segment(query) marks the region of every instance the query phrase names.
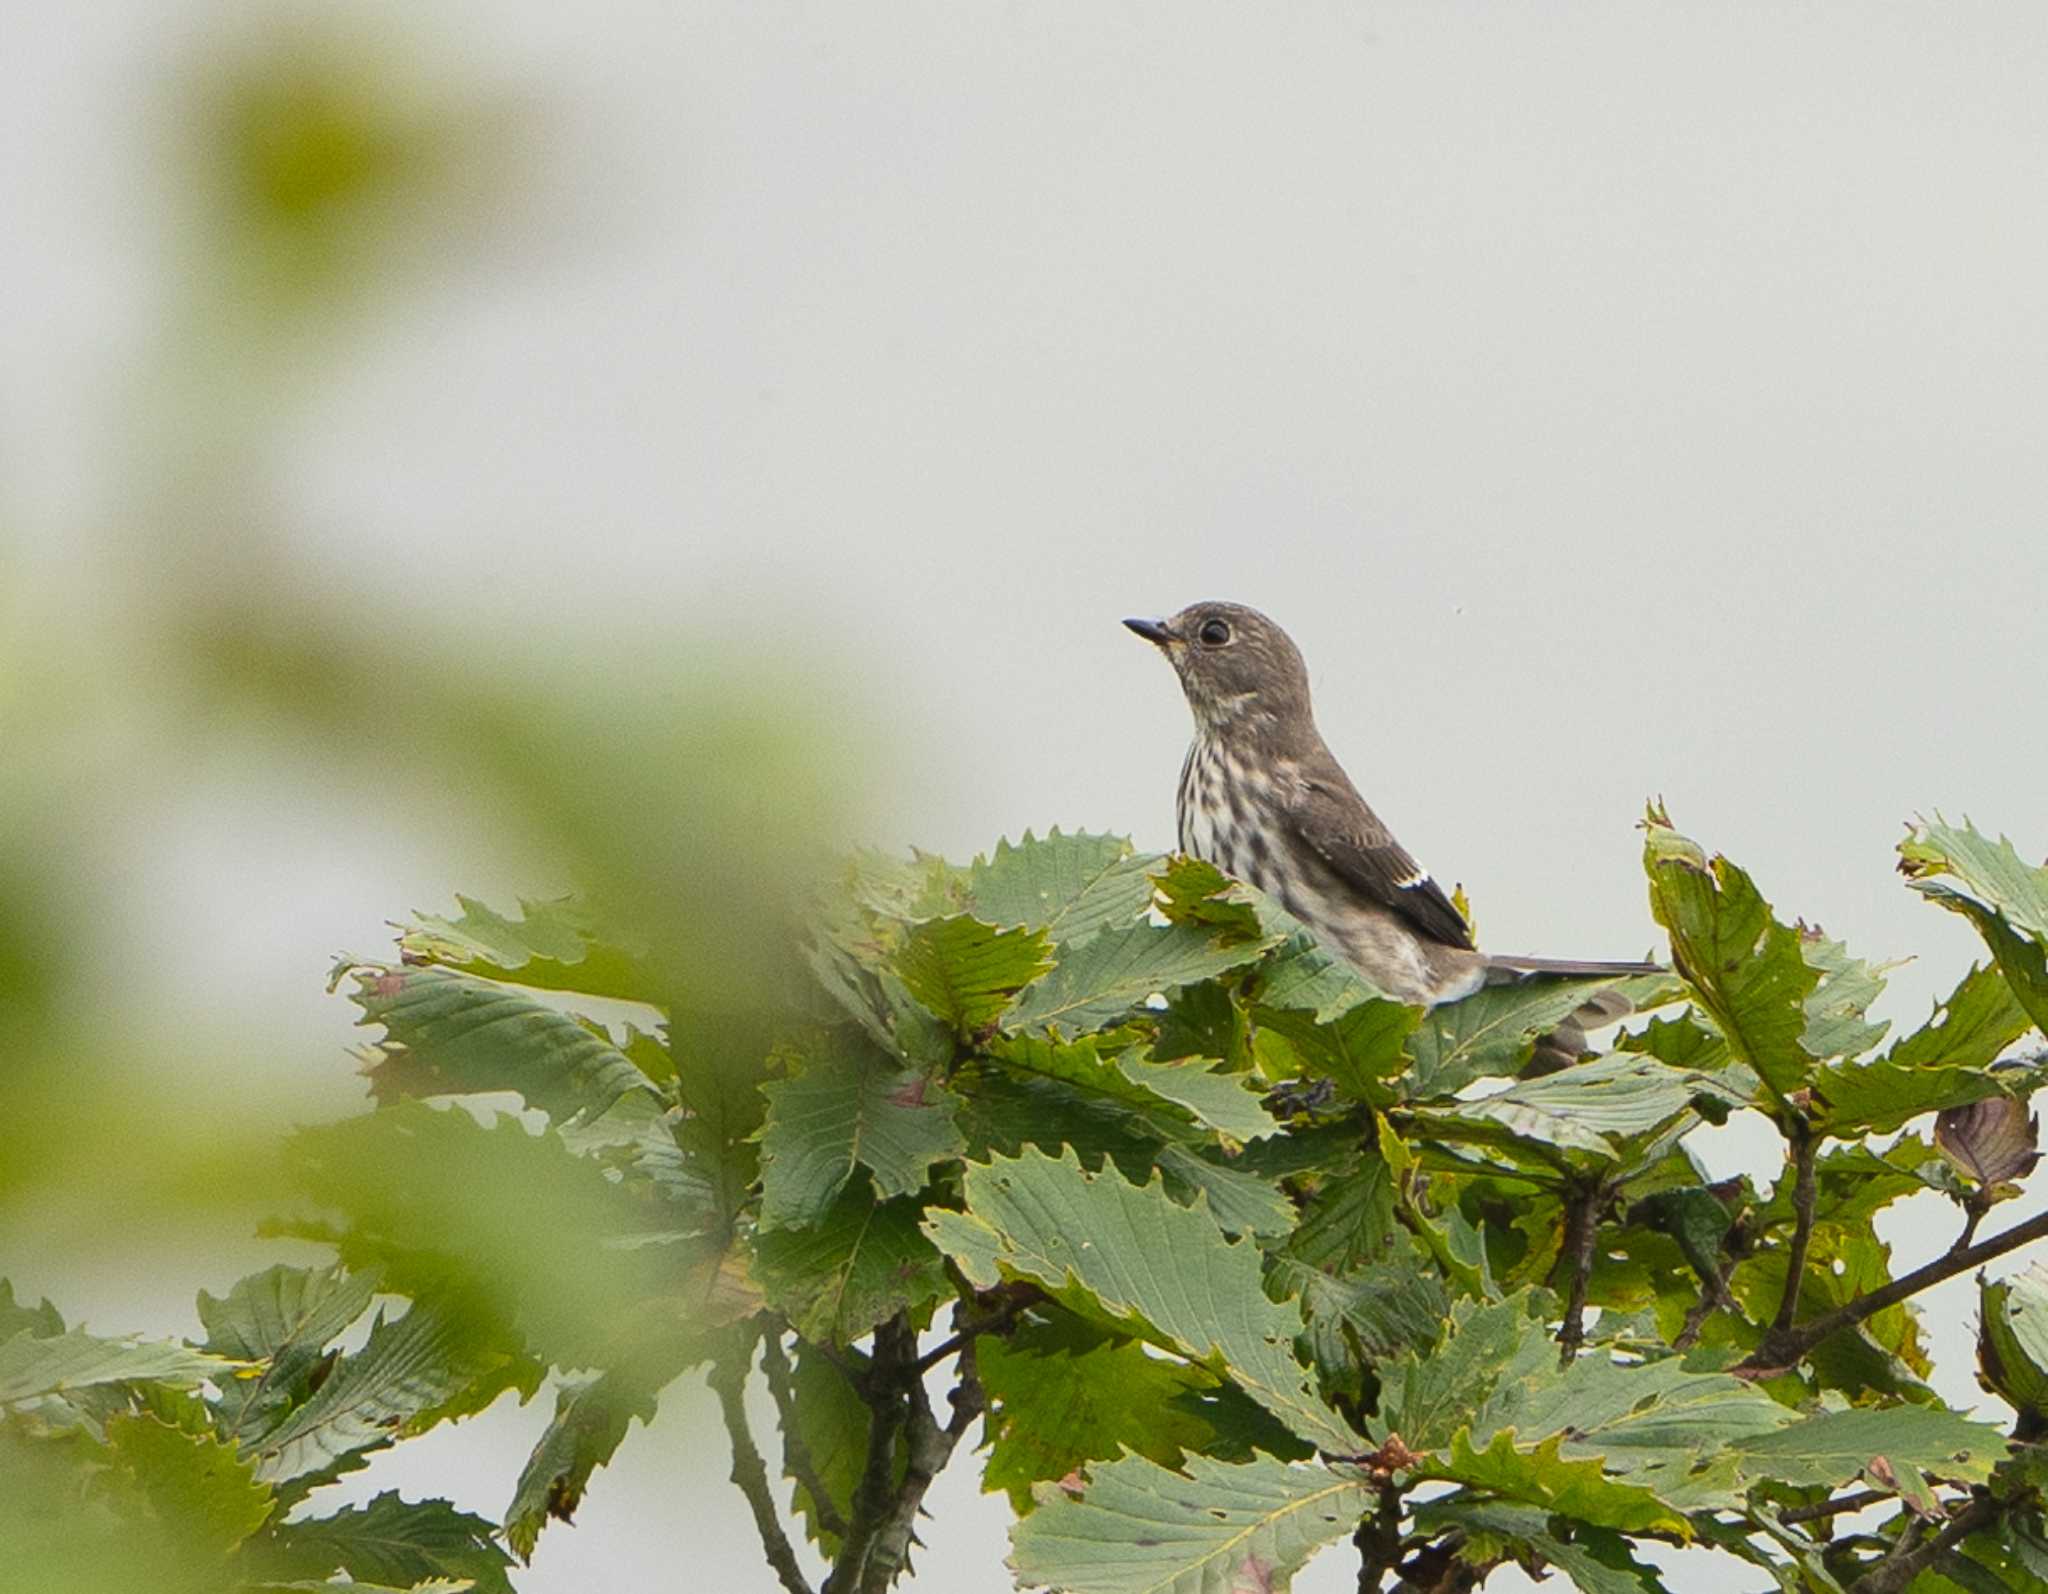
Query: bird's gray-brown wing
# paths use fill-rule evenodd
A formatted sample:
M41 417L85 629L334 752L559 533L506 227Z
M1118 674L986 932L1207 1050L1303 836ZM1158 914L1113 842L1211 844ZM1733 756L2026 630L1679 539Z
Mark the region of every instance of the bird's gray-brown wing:
M1287 808L1287 819L1297 839L1344 883L1371 901L1396 912L1423 937L1448 946L1469 949L1474 945L1468 925L1435 881L1397 841L1341 773L1310 770L1303 776L1296 800Z

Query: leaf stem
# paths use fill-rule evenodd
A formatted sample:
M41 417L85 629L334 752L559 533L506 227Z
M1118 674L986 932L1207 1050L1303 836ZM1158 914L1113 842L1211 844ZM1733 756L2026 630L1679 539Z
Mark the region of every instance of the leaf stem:
M753 1341L744 1340L733 1354L714 1361L707 1382L716 1395L731 1444L733 1458L730 1478L746 1498L769 1562L788 1594L812 1594L777 1514L763 1461L753 1438L745 1409L744 1389L752 1361Z

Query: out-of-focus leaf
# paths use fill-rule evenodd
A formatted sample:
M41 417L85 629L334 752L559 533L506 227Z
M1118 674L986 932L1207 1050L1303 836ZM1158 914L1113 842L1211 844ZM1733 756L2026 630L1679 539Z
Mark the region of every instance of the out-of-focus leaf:
M819 1222L810 1228L763 1230L755 1238L757 1274L770 1302L785 1314L803 1337L816 1343L850 1345L900 1309L935 1298L947 1291L941 1258L920 1229L921 1208L908 1197L879 1202L861 1182L845 1188Z
M922 922L912 927L895 955L894 966L909 992L961 1036L971 1036L990 1024L1009 1006L1012 996L1052 967L1051 943L1044 930L1000 930L966 914Z
M958 1101L953 1092L920 1070L906 1068L844 1027L809 1053L796 1077L768 1086L769 1117L761 1138L764 1166L762 1222L765 1228L806 1226L821 1220L859 1165L867 1167L884 1198L912 1194L923 1188L934 1164L961 1154L966 1143L954 1120Z
M437 1577L467 1580L486 1594L513 1594L505 1569L512 1560L494 1541L495 1525L438 1499L407 1503L396 1491L386 1491L363 1505L277 1527L262 1548L262 1561L284 1576L307 1577L346 1572L353 1583L381 1583L405 1589Z
M1778 922L1746 873L1721 856L1709 860L1696 844L1676 832L1661 809L1651 808L1645 822L1645 860L1653 915L1670 935L1675 964L1734 1051L1779 1098L1805 1087L1818 1060L1801 1045L1808 1021L1805 1004L1820 980L1820 971L1805 961L1798 932Z
M250 1436L273 1424L282 1409L308 1397L307 1382L322 1359L326 1346L367 1309L378 1279L375 1271L351 1274L339 1267L317 1270L279 1265L240 1280L222 1299L200 1291L197 1311L208 1333L206 1350L241 1361L264 1364L259 1372L218 1381L222 1393L216 1407L224 1431L233 1436Z
M1092 1468L1078 1498L1056 1485L1045 1485L1039 1508L1012 1529L1013 1565L1020 1579L1082 1594L1219 1594L1226 1590L1284 1589L1298 1568L1322 1546L1350 1532L1376 1497L1364 1481L1318 1466L1294 1466L1263 1456L1237 1467L1190 1455L1184 1472L1171 1471L1141 1455Z
M503 979L528 987L664 1005L668 996L642 950L620 946L606 939L612 932L590 905L580 899L520 900L520 918L508 919L481 902L457 894L462 913L456 920L422 913L401 931L400 946L406 964L428 963L482 978Z
M608 1463L635 1418L651 1423L656 1411L656 1393L677 1369L664 1369L657 1376L643 1376L639 1371L616 1371L580 1380L565 1381L557 1393L555 1413L522 1470L504 1518L505 1539L513 1554L522 1562L530 1558L541 1530L550 1518L570 1522L595 1469Z
M38 1338L63 1334L65 1327L63 1318L46 1298L33 1308L17 1303L10 1280L0 1278L0 1343L26 1331Z
M1158 1183L1134 1187L1110 1169L1091 1176L1070 1151L1057 1160L1029 1150L1021 1157L967 1165L964 1182L965 1212L932 1211L925 1229L977 1287L991 1288L1007 1277L1030 1278L1059 1296L1102 1311L1167 1349L1229 1375L1301 1437L1336 1454L1362 1449L1349 1425L1319 1397L1292 1350L1299 1314L1266 1299L1256 1247L1228 1241L1205 1212L1175 1204ZM1171 1272L1161 1269L1160 1258L1172 1258Z
M0 1344L0 1406L116 1382L150 1380L188 1387L207 1379L233 1375L237 1362L198 1351L180 1342L103 1338L75 1329L56 1335L40 1335L25 1329Z
M1046 931L1054 943L1075 943L1102 929L1129 926L1145 913L1154 896L1149 874L1159 861L1158 855L1135 855L1127 838L1083 832L1064 834L1056 826L1041 840L1028 831L1017 845L1002 839L988 859L977 858L967 874L968 911L990 924Z
M257 1477L274 1483L325 1470L345 1456L389 1445L427 1414L455 1398L492 1367L495 1358L477 1348L463 1314L418 1303L395 1323L379 1316L363 1349L344 1357L306 1401L285 1415L277 1426L245 1443L256 1462Z
M556 1122L599 1118L623 1095L638 1092L659 1099L647 1077L604 1032L526 993L492 981L441 969L360 965L352 971L358 987L353 998L363 1011L362 1023L382 1025L388 1037L365 1070L380 1105L408 1097L509 1090Z
M2026 1103L2003 1095L1989 1097L1963 1107L1945 1109L1937 1115L1934 1140L1938 1150L1962 1173L1992 1193L2009 1189L2028 1174L2038 1162L2038 1118L2027 1111Z
M1265 948L1258 942L1221 943L1199 926L1138 924L1099 932L1082 942L1064 944L1052 972L1025 990L1003 1021L1005 1028L1028 1033L1075 1037L1123 1018L1154 995L1231 970L1257 958Z
M257 1530L270 1514L274 1503L270 1486L257 1480L251 1461L210 1432L193 1432L149 1414L116 1413L106 1423L107 1452L123 1490L146 1501L151 1516L162 1523L181 1549L223 1556Z

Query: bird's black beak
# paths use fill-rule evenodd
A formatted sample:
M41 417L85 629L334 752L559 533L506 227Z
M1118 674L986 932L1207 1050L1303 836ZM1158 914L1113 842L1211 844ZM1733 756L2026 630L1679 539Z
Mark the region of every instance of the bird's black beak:
M1157 646L1164 647L1178 639L1163 621L1154 619L1128 618L1122 622L1131 631Z

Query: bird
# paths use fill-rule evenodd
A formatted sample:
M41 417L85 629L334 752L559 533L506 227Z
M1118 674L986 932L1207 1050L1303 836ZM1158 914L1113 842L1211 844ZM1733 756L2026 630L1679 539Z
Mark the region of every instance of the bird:
M1177 846L1274 898L1379 991L1400 1002L1426 1008L1457 1001L1489 985L1543 976L1624 978L1661 972L1657 963L1487 954L1478 949L1468 923L1432 875L1395 839L1332 754L1313 718L1307 665L1292 638L1268 616L1238 603L1198 602L1165 619L1126 619L1126 627L1161 650L1175 669L1194 720L1194 735L1180 773L1176 800ZM1583 1025L1621 1016L1630 1005L1618 996L1583 1007L1549 1042L1550 1066L1584 1052Z

